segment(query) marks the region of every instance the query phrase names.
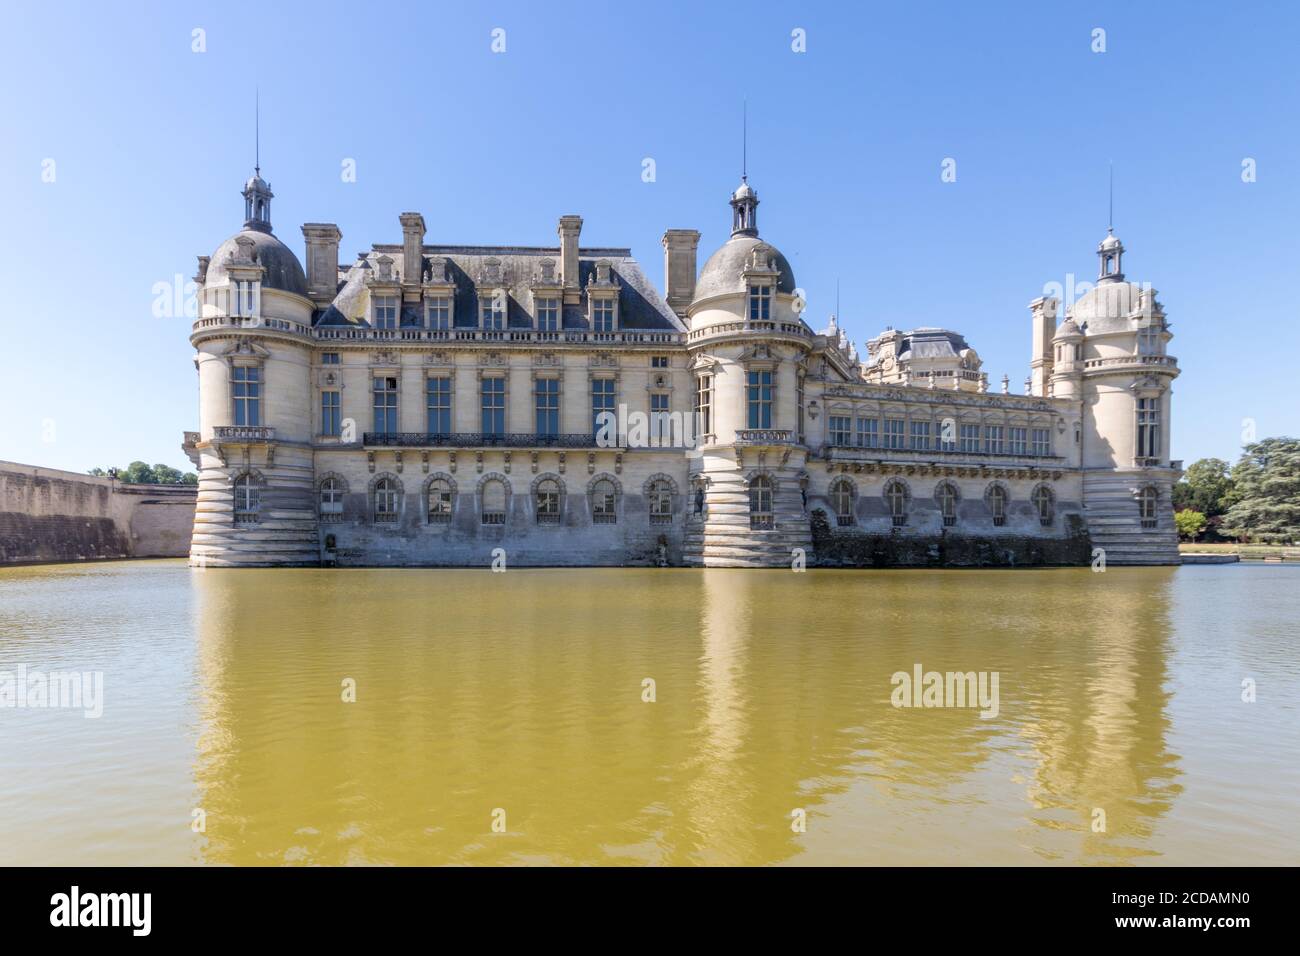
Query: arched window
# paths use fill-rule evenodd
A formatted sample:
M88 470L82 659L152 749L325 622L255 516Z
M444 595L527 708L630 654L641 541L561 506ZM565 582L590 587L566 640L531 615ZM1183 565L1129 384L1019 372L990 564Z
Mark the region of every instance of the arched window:
M560 519L560 501L561 495L559 483L552 479L545 479L538 483L535 493L536 519L538 524L558 524Z
M957 506L959 498L956 487L949 482L941 482L936 491L936 500L939 505L943 527L951 527L957 524Z
M770 530L774 528L773 502L773 488L772 481L767 475L758 475L751 480L749 489L750 505L750 527L754 530Z
M666 479L654 479L649 485L647 490L649 501L649 519L651 524L672 524L672 486Z
M992 516L993 524L997 526L1004 526L1006 522L1008 497L1005 489L999 485L994 485L987 492L986 499Z
M434 479L429 483L427 498L427 511L429 523L447 523L451 522L453 501L451 485L444 479Z
M260 506L260 486L256 478L247 472L237 477L234 484L234 518L237 523L251 523L258 521L258 513Z
M897 527L905 526L907 520L907 514L908 496L906 487L901 481L891 480L884 489L884 496L891 518L892 526Z
M506 489L504 483L496 479L491 479L484 483L481 492L481 523L485 525L501 525L505 524L506 500Z
M616 499L617 492L612 481L603 478L596 481L591 488L590 495L592 514L593 524L613 524L617 522Z
M398 517L399 496L396 482L389 478L381 478L375 486L374 497L374 522L396 522Z
M335 521L341 518L343 510L343 491L342 484L338 479L328 478L321 482L319 490L319 515L322 521Z
M1148 485L1139 492L1138 500L1141 523L1141 527L1145 529L1153 529L1158 526L1157 505L1159 498L1157 489Z
M1042 526L1050 526L1054 519L1054 501L1052 491L1044 485L1040 485L1034 490L1032 499Z
M837 526L850 526L854 524L854 489L852 483L846 479L838 479L831 488L831 502L836 514Z

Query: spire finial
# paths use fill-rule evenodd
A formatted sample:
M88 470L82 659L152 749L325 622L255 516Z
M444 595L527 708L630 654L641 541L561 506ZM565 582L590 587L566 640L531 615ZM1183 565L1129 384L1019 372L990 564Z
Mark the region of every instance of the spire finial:
M260 177L260 89L255 86L255 173Z
M742 182L747 182L747 98L743 99L742 114Z
M1113 235L1113 160L1109 162L1109 183L1108 206L1108 235Z

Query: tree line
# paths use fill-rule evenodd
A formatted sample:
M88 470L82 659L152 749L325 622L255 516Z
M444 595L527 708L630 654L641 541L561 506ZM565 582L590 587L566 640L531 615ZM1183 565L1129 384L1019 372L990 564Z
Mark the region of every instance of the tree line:
M1279 437L1266 439L1246 445L1240 460L1233 466L1218 458L1202 458L1188 466L1182 479L1174 486L1172 498L1179 535L1188 540L1235 540L1252 543L1287 544L1300 541L1300 439Z
M197 475L192 472L183 473L179 470L164 464L150 465L142 461L134 461L124 468L110 467L106 469L97 467L89 470L87 474L97 477L110 477L126 483L170 485L184 485L195 486L198 482Z

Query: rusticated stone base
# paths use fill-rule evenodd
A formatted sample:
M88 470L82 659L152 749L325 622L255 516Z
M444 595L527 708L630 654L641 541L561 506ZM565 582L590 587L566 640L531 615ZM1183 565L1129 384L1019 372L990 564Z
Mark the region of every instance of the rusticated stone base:
M937 535L909 534L905 531L889 534L832 529L824 511L818 509L813 512L811 521L815 564L820 567L881 568L906 567L999 567L1082 566L1090 564L1092 545L1087 531L1078 515L1067 516L1065 537L1043 538L1018 535L964 535L941 533Z

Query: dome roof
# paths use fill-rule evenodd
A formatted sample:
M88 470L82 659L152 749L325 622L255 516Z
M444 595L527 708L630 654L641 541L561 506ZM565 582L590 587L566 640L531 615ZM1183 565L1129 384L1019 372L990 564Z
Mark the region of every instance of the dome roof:
M1080 336L1082 334L1077 324L1073 318L1067 317L1063 323L1058 327L1053 337L1055 339L1061 339Z
M1099 246L1099 249L1103 250L1112 249L1119 247L1122 245L1119 239L1110 232L1102 241Z
M307 296L307 285L303 268L294 253L270 232L246 228L221 244L212 255L206 277L206 285L222 284L226 278L225 264L230 255L238 252L237 240L241 237L248 237L253 243L253 259L265 268L263 288L280 290L303 296Z
M795 289L795 280L789 262L779 250L755 236L738 235L733 237L711 255L701 270L696 286L695 295L696 300L727 294L744 294L747 290L743 274L751 252L756 246L763 245L772 250L778 276L777 291L791 295Z
M747 180L742 180L742 182L733 194L732 199L737 200L747 198L756 198L756 191L748 184Z
M1130 330L1131 326L1128 317L1140 304L1141 286L1127 281L1101 282L1075 302L1067 311L1067 321L1071 319L1079 326L1086 324L1089 335L1107 331Z

